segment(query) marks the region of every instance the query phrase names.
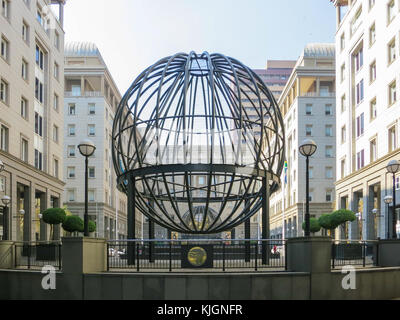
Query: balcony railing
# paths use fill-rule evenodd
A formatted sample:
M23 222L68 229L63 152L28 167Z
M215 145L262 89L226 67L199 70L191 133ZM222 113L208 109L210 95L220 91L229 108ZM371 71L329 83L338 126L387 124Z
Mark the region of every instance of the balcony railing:
M319 94L316 93L318 92L305 92L307 93L303 93L299 96L304 97L334 97L336 96L336 92L322 92Z
M95 91L85 91L83 94L79 92L79 93L74 92L70 91L66 91L64 94L65 97L101 97L103 96L101 92Z

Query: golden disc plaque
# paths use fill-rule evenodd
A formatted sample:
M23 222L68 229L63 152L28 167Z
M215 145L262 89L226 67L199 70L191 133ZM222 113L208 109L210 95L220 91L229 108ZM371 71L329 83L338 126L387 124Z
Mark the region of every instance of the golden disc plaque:
M199 247L194 247L190 249L188 253L187 258L190 264L195 267L199 267L203 265L207 260L207 254L205 250L203 248Z

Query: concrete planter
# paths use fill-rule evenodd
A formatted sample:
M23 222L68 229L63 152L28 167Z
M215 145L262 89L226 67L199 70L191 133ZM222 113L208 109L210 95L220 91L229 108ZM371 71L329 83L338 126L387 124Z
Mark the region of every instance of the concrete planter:
M380 240L378 244L378 253L377 251L378 259L378 265L382 267L396 267L400 266L400 240L398 239L391 239L387 240Z

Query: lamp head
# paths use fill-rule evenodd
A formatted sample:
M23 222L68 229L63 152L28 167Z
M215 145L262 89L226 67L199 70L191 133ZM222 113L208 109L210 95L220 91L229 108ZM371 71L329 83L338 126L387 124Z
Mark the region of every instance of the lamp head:
M309 139L307 139L303 141L299 148L299 152L304 156L307 157L311 156L315 153L317 149L317 145L316 144L313 140Z
M384 201L386 204L391 204L393 201L393 197L389 195L387 196L385 196Z
M78 146L79 152L80 152L82 156L88 157L92 156L96 149L96 147L94 143L90 140L88 139L84 139Z
M394 174L398 172L400 169L400 162L396 160L391 160L388 164L386 168L387 168L387 172Z
M7 206L10 204L11 200L11 198L9 197L10 196L4 195L1 200L4 205Z

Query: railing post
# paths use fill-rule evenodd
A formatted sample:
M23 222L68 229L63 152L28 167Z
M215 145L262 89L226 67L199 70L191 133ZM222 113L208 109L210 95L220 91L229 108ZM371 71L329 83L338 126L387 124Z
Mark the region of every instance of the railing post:
M257 271L258 265L258 241L257 239L255 246L255 271Z
M368 243L364 242L363 249L363 267L367 266L366 265L366 258L367 244Z
M284 249L285 261L284 259L285 267L285 271L289 270L288 269L287 264L288 266L287 261L287 242L285 240L281 240L283 241Z
M60 242L58 246L59 248L58 256L59 260L59 269L61 272L62 268L62 245Z
M136 246L136 252L137 272L139 272L140 266L139 267L140 263L139 248L139 241Z
M107 260L107 271L109 271L109 258L110 260L109 251L109 244L107 241L107 247L106 245L107 249L106 247L107 252L106 250L107 254L106 252Z
M332 255L331 253L332 261L332 269L336 268L335 267L336 251L336 247L334 241L332 244Z
M30 260L31 250L31 246L28 242L28 269L30 269Z
M169 270L171 273L172 269L172 242L170 239L169 244Z
M223 242L223 272L225 272L225 256L226 244L227 243Z
M17 261L18 247L16 242L14 245L14 267L17 268Z

